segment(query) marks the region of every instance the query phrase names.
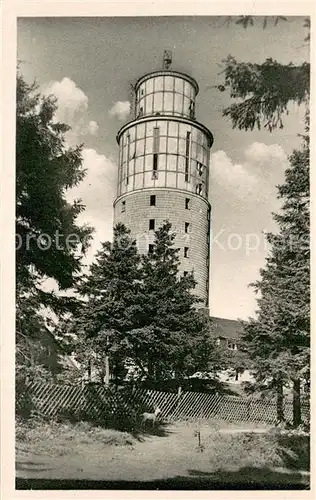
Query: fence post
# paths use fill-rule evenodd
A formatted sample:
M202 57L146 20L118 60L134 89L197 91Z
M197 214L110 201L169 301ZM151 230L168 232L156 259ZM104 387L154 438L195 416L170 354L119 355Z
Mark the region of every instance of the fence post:
M177 399L178 397L178 405L179 405L181 397L182 392L182 388L180 385L178 388Z
M176 408L177 410L180 404L182 392L182 387L180 386L178 387L177 400L177 404Z

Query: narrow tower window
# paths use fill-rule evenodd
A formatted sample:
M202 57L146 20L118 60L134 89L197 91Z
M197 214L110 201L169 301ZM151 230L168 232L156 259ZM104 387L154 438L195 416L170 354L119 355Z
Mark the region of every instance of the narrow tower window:
M155 219L150 219L149 222L149 230L154 230L155 228Z
M158 155L159 149L159 127L154 127L153 130L153 153L157 153Z
M197 169L199 176L202 176L203 174L203 164L199 162L197 162Z
M126 201L122 201L122 203L121 212L125 212L126 206Z
M150 198L150 206L156 206L156 195L151 195Z
M158 177L158 154L154 153L153 158L153 179L157 179Z
M157 179L158 177L158 164L159 144L159 127L154 127L153 132L153 179Z
M202 194L203 189L203 185L200 183L196 185L196 193L200 195Z
M128 133L127 138L126 155L126 185L128 184L129 180L129 168L130 150L130 136Z
M194 119L195 115L195 104L193 100L191 98L190 100L190 104L189 108L190 116L191 119Z
M153 244L149 244L148 251L149 254L152 254L154 250L154 245Z
M189 182L189 171L190 159L191 133L189 130L186 135L186 147L185 166L185 182Z
M184 271L183 274L184 278L185 277L188 275L188 271Z
M189 254L188 256L189 252L189 247L184 247L184 257L187 258L188 258Z
M188 233L189 231L189 223L187 222L185 222L185 233Z
M189 211L190 207L190 198L186 198L185 201L185 209L188 209Z

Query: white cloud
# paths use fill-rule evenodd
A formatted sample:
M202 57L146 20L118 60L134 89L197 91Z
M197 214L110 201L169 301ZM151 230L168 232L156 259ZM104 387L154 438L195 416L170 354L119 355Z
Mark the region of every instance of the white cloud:
M256 178L250 173L246 169L245 165L236 163L236 165L228 156L225 151L221 150L211 155L211 173L210 177L211 187L215 184L226 188L229 187L233 188L238 195L241 189L243 193L247 192L256 184Z
M114 117L116 117L119 121L123 121L126 120L130 113L131 105L129 101L118 101L110 108L109 112L109 116Z
M79 88L74 81L67 77L65 77L60 81L53 81L43 86L41 90L44 95L54 95L57 99L57 103L58 107L55 116L55 120L67 124L71 127L71 131L67 132L66 136L67 140L71 145L80 142L80 136L85 135L96 135L99 127L97 122L93 120L87 121L86 117L88 110L89 99L82 89Z
M280 160L281 162L285 162L287 158L286 154L281 146L277 144L269 145L263 143L253 142L245 151L244 156L248 162L266 162L270 159L275 160Z
M215 230L219 231L223 227L243 232L269 230L275 228L271 213L280 210L280 201L277 197L278 192L276 186L284 182L284 173L287 166L287 158L282 148L276 144L271 146L260 143L254 143L245 149L243 161L236 163L222 150L218 151L211 155L210 188L210 200L213 207L213 216Z
M67 192L67 199L71 202L75 199L81 199L86 208L78 217L78 224L82 225L86 223L94 227L95 231L92 244L85 260L86 264L90 264L96 251L100 246L100 241L112 240L113 214L113 201L116 195L116 189L117 167L115 161L99 153L94 149L85 147L82 151L83 166L86 170L86 176L80 184ZM51 81L40 89L44 95L54 95L57 99L58 108L54 120L69 124L72 129L65 134L68 145L74 145L82 142L82 136L89 135L97 135L100 125L94 120L88 120L89 102L88 96L79 88L75 82L68 77L64 77L61 81ZM124 106L118 110L124 112Z
M57 120L72 124L77 113L84 113L88 108L88 98L82 90L78 87L74 81L67 77L64 77L60 82L56 81L51 82L43 88L43 93L47 95L52 94L57 97L58 103Z
M287 163L287 157L282 147L277 144L269 145L263 143L253 142L244 152L244 160L239 163L234 163L232 159L222 150L216 152L211 155L211 163L210 190L221 188L228 190L237 197L244 197L245 194L252 194L251 201L253 201L253 196L258 197L258 195L261 200L263 196L272 194L276 185L284 180L284 173Z
M88 130L89 134L94 135L96 135L98 131L99 127L98 123L95 121L90 121L88 125Z
M80 214L78 218L78 223L81 224L87 223L93 226L95 230L92 244L85 260L86 264L90 264L96 252L100 247L100 241L112 240L113 216L113 203L116 193L117 166L114 160L98 153L95 149L85 148L82 153L83 159L83 166L86 170L86 177L79 185L68 191L67 196L69 201L80 198L86 206L85 211Z
M253 290L248 288L249 283L256 281L259 277L258 270L264 266L267 248L263 234L266 231L277 231L278 227L272 218L272 212L278 212L280 208L280 202L277 198L277 192L276 185L284 182L284 172L287 165L286 155L281 146L276 144L270 145L254 142L246 148L240 161L236 162L223 150L211 154L210 188L210 201L212 205L212 251L211 294L212 308L217 314L226 316L229 310L229 317L247 317L248 311L255 310L256 306ZM227 250L229 241L236 246L236 250Z

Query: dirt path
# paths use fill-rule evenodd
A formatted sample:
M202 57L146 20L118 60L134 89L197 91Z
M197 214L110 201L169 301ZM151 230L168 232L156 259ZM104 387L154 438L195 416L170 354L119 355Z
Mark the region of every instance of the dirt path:
M196 438L194 438L193 432L189 433L186 428L178 429L170 426L164 430L166 435L162 437L153 435L147 436L141 441L137 441L131 446L107 446L97 445L93 446L81 444L71 455L50 457L42 455L32 455L27 450L27 445L17 450L17 476L27 478L79 478L110 480L118 480L123 478L127 480L141 480L171 477L170 475L185 474L188 464L187 459L196 445Z

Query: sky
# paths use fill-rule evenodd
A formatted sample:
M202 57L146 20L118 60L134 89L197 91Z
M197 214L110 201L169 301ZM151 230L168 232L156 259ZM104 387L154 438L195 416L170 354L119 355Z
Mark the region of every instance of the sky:
M120 127L129 120L130 85L147 72L162 69L163 49L172 50L173 58L172 69L187 73L196 79L200 88L196 105L196 119L207 126L215 137L211 152L209 197L212 207L212 229L210 305L212 315L232 319L245 319L255 314L256 298L249 284L259 278L259 270L264 264L268 249L263 236L263 231L277 230L270 213L280 209L276 186L283 182L289 154L301 144L298 135L304 131L304 109L293 104L289 106L289 115L284 117L284 128L271 133L266 130L247 132L233 129L230 120L222 116L222 110L233 102L227 93L216 90L214 86L222 83L222 61L230 54L240 61L261 63L270 57L281 63L299 64L309 59L309 52L304 40L303 17L291 17L275 26L273 20L263 30L261 17L257 17L253 26L244 29L239 25L225 23L226 17L204 16L180 17L19 18L18 23L18 55L21 71L28 82L37 81L43 94L53 94L57 97L58 107L56 118L73 127L67 136L68 145L83 144L83 164L87 171L85 180L68 194L69 199L81 198L87 209L80 217L79 223L89 222L95 229L94 240L85 262L87 266L91 263L101 241L112 240L113 206L116 190L118 150L115 136Z

